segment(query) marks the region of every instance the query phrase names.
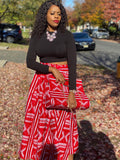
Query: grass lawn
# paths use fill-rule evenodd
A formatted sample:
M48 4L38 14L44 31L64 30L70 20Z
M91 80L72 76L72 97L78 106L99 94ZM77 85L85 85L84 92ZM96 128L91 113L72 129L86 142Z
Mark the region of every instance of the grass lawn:
M28 49L28 45L22 44L12 43L8 43L2 42L1 44L0 42L0 47L7 47L12 50L27 50Z

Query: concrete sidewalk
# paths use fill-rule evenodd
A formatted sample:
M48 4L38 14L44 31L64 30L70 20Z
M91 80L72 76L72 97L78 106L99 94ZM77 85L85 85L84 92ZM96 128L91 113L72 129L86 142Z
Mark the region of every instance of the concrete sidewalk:
M120 43L120 40L116 40L108 39L98 39L102 41L117 43Z
M7 62L7 60L0 60L0 68L4 66Z
M10 48L7 46L0 46L1 51L2 50L6 49L5 50Z

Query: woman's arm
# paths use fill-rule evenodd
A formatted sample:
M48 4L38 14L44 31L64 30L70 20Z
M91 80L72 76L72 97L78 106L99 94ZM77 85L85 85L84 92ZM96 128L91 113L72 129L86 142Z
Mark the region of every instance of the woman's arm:
M66 41L67 49L67 59L68 63L69 75L69 89L72 90L76 90L76 49L75 42L73 36L71 32L67 31L67 38L66 36L67 40L66 38L67 43Z
M68 42L66 42L67 48L67 59L68 63L69 75L69 93L68 100L68 104L70 108L75 108L76 106L75 92L76 88L76 49L75 42L73 36L71 32L67 31L67 37L66 41Z
M58 69L55 68L50 66L49 68L49 72L51 72L54 76L56 78L56 82L59 82L63 84L65 83L65 79L62 73L60 73Z
M49 67L50 66L41 64L38 62L36 62L36 58L37 48L37 43L39 40L40 39L36 36L32 36L30 41L29 48L28 50L26 59L27 67L36 71L42 73L46 74L49 73Z

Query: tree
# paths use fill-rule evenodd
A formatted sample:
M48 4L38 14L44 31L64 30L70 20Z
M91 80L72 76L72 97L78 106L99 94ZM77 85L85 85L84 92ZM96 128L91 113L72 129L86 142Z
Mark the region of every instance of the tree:
M66 9L68 21L68 25L71 27L69 28L72 28L74 24L73 23L73 9L69 7L67 8Z
M102 0L104 5L104 17L106 21L110 22L112 19L114 22L118 22L120 19L120 0L110 0L112 1L108 0Z
M39 7L40 7L41 3L42 3L46 0L18 0L20 1L16 0L0 0L0 20L5 22L14 23L22 22L24 25L29 26L33 25L34 20Z
M9 9L6 13L5 18L5 22L13 23L17 23L22 21L23 20L23 16L21 15L23 15L22 6L21 4L22 0L17 1L19 0L10 0L8 5Z
M65 10L67 10L68 19L68 23L71 28L76 27L78 25L79 25L83 24L83 20L81 18L81 5L80 0L74 0L74 5L73 9L69 7Z
M0 19L2 22L15 23L19 22L23 20L23 13L22 9L23 9L21 4L22 2L22 0L0 0Z
M22 3L23 14L24 13L26 14L22 16L24 17L23 21L23 24L26 26L32 26L34 23L35 17L38 10L40 6L45 0L23 0Z
M88 22L92 24L96 25L96 24L100 26L100 24L101 26L104 20L104 16L103 18L104 15L103 12L104 9L103 4L101 0L85 0L83 4L82 2L81 9L81 16L84 22Z
M9 1L7 0L6 1L0 0L0 24L3 18L4 20L5 15L9 9L9 5L8 7Z
M76 21L76 25L80 25L83 24L83 21L81 17L81 13L82 7L81 9L82 5L81 0L74 0L74 8L73 6L74 10L73 15L75 20L76 18L75 23Z

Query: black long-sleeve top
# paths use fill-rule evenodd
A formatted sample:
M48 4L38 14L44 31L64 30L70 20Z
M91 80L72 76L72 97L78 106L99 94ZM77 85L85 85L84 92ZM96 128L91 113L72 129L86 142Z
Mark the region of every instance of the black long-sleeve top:
M49 72L49 66L47 65L41 64L38 62L36 62L36 56L38 56L39 57L41 62L47 63L58 62L67 61L68 65L69 73L69 89L71 90L76 89L76 49L74 39L72 33L66 30L64 33L58 31L56 35L56 39L54 39L51 43L48 39L47 41L47 37L46 32L40 37L37 35L31 37L30 43L28 51L26 60L27 64L27 67L36 71L39 73L48 74ZM50 34L53 32L49 32Z

